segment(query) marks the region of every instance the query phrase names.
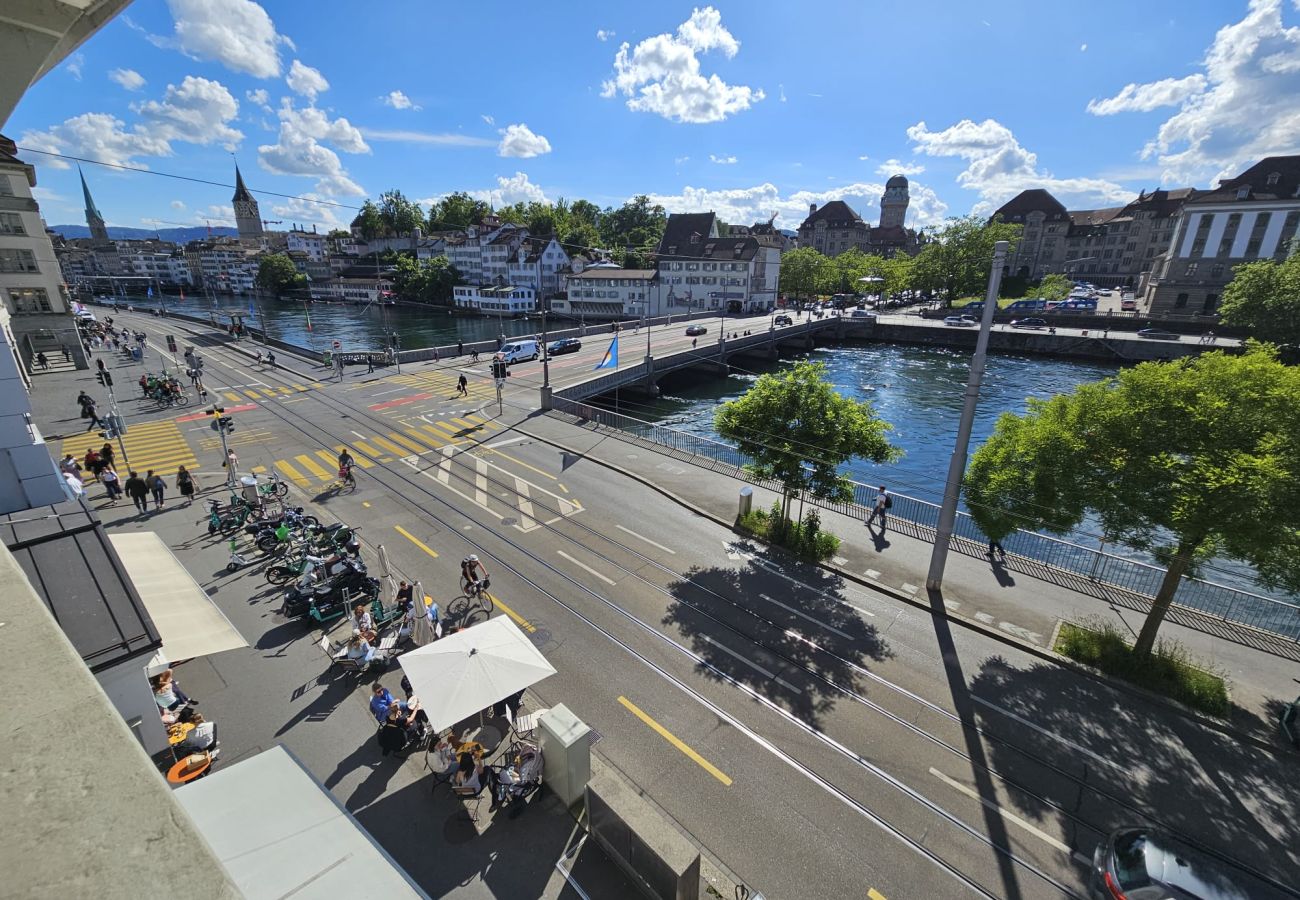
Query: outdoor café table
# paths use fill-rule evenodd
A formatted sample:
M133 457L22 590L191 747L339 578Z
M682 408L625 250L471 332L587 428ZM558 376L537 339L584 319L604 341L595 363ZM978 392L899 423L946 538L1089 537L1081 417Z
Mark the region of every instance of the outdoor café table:
M196 726L194 722L175 723L168 727L168 736L169 744L174 748L186 739Z
M185 771L186 762L184 757L169 769L166 777L168 782L172 784L185 784L207 773L211 766L212 762L211 755L201 767L189 772Z

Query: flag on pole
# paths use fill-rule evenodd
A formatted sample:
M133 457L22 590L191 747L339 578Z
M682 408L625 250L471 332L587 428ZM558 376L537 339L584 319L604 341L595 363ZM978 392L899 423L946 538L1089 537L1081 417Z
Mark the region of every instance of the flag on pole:
M185 297L184 298L183 286L179 286L179 296L181 301L184 301Z
M309 332L312 330L309 307L307 304L304 304L304 309L306 320L306 327Z
M618 365L618 337L615 336L599 363L595 366L593 370L609 368L617 369Z
M152 286L151 285L147 287L147 297L152 299L153 295Z

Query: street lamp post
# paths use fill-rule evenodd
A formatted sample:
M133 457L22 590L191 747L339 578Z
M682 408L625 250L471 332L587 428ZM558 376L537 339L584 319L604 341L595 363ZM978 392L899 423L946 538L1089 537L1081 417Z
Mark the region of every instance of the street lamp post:
M987 350L1004 262L1009 248L1009 241L997 241L994 246L992 264L976 347L971 362L964 403L946 481L943 502L939 516L926 585L928 589L937 590L941 588L951 536L953 532L962 480L965 472L969 443L987 355Z

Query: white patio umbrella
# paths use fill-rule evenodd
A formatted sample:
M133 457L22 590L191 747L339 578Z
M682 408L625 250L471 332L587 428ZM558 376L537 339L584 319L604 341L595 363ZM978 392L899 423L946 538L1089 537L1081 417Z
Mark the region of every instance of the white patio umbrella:
M417 646L423 646L436 640L438 635L430 614L430 608L426 600L422 582L417 581L414 585L412 594L414 602L412 615L411 634L412 639Z
M377 546L377 554L379 561L379 579L386 587L390 596L395 596L397 588L391 570L386 549L382 543Z
M403 654L398 660L428 716L436 733L557 672L513 622L502 615Z

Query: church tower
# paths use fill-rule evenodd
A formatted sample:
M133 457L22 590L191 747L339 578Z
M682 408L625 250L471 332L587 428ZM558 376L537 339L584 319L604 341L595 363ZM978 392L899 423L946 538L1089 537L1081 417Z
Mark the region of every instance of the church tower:
M91 241L105 243L109 240L104 219L96 207L92 198L83 173L78 165L85 205L85 217L90 233Z
M881 203L880 228L904 227L909 200L908 179L900 174L888 179Z
M263 234L262 223L258 204L245 185L236 163L236 188L232 199L239 239L243 241L258 242Z

